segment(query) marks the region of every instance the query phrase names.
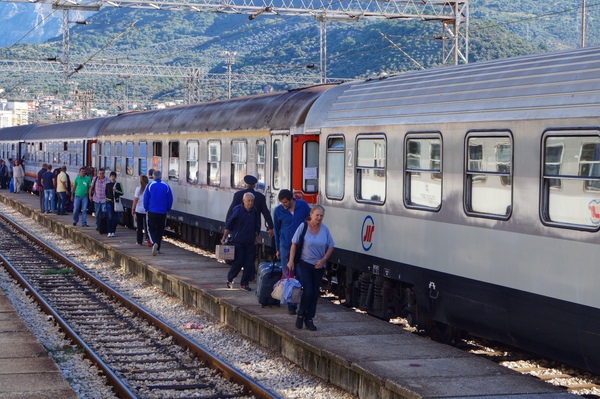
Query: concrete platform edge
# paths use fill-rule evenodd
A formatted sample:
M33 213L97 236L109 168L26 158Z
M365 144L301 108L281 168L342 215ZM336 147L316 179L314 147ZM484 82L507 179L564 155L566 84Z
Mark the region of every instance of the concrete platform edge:
M70 226L46 217L38 211L31 208L6 196L0 196L2 202L46 227L51 231L63 237L75 240L102 257L114 263L127 272L140 277L150 285L160 288L167 294L174 297L191 306L209 314L238 332L272 350L278 352L297 365L338 387L362 398L398 399L403 398L417 399L419 396L398 387L394 384L390 384L373 374L328 352L310 345L277 326L272 325L264 320L205 291L173 278L140 260L123 254Z

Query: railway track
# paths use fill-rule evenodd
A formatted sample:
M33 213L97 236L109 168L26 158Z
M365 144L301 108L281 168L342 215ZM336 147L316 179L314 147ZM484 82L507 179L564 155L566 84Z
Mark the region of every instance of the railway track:
M59 252L41 242L32 234L0 214L0 260L8 271L61 327L68 337L83 349L88 357L101 369L118 396L122 398L178 398L200 396L204 398L226 398L241 397L271 398L277 395L238 371L210 352L184 336L166 323L151 314L128 298L117 292Z

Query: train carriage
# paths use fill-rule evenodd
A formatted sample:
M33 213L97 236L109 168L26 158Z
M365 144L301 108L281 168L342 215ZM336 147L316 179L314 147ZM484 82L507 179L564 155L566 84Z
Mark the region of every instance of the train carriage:
M77 175L80 167L85 166L95 167L96 137L101 126L113 117L105 117L93 119L42 125L33 125L22 137L24 148L22 154L24 161L26 178L25 183L27 189L31 189L39 171L44 163L50 164L55 168L66 166L72 182Z
M309 88L188 106L176 107L163 110L124 114L116 117L104 125L98 135L99 166L117 171L125 189L124 204L130 207L135 188L139 183L138 176L151 168L162 170L163 180L168 181L174 195L173 209L169 214L170 226L189 242L209 247L218 241L213 232L223 232L224 218L235 191L243 187L243 177L248 173L256 176L270 206L276 205L278 190L292 187L292 182L298 182L295 194L314 203L317 191L318 136L304 135L304 119L311 105L330 86L324 85ZM269 245L270 241L263 231L263 242ZM297 164L292 165L292 158L298 159ZM299 153L298 158L290 155L295 152ZM310 171L306 164L314 168Z
M23 125L21 126L16 126L4 128L0 130L0 159L2 159L8 164L8 160L22 159L23 154L25 154L26 150L23 138L25 134L37 125Z
M600 227L600 48L576 51L548 54L409 73L386 79L341 85L322 95L308 113L306 130L321 134L320 175L322 200L337 249L332 258L338 272L330 272L330 281L339 283L348 303L380 317L408 316L410 322L448 340L459 329L554 357L589 370L600 371L600 292L594 287L600 275L596 260L600 259L598 231Z

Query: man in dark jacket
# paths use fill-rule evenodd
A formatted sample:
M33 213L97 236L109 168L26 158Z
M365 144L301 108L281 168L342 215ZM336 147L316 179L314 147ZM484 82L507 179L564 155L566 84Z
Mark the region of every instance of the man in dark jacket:
M147 213L147 221L149 238L152 244L152 255L155 256L160 252L161 244L166 224L166 218L167 214L171 209L173 201L172 191L167 183L161 180L162 175L161 171L155 170L153 173L153 181L148 184L144 192L144 207Z
M230 216L227 220L222 241L224 244L230 232L231 234L231 241L235 248L234 259L229 271L227 278L227 288L233 288L233 280L243 268L243 272L240 284L243 290L250 291L249 283L254 276L255 246L260 230L260 215L254 205L255 199L252 193L248 192L243 195L243 204L235 206Z
M45 212L44 195L44 190L43 186L42 179L43 174L47 171L47 166L49 166L45 163L44 163L41 168L38 172L37 177L38 191L40 203L40 210L43 214Z
M226 216L226 221L230 217L235 206L242 204L243 195L247 193L252 193L254 197L254 206L263 216L265 220L269 237L273 237L274 233L273 227L274 227L271 215L266 203L266 199L263 194L254 190L255 187L258 181L257 178L251 175L247 175L244 177L245 189L235 193L233 199Z
M9 170L4 160L0 160L0 188L5 190L8 186L9 174Z

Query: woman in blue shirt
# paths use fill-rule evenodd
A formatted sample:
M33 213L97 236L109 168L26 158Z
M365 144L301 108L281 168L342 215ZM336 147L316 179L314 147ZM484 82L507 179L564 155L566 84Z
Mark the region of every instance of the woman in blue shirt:
M333 251L335 244L328 228L322 222L324 215L324 209L321 205L316 205L311 208L309 219L298 227L292 239L292 244L287 266L291 271L296 267L296 272L300 277L303 288L302 296L295 325L301 330L303 324L311 331L317 330L313 322L316 311L317 303L320 296L320 286L327 262ZM304 229L304 223L308 224L301 249L301 259L298 265L293 264L298 244Z

